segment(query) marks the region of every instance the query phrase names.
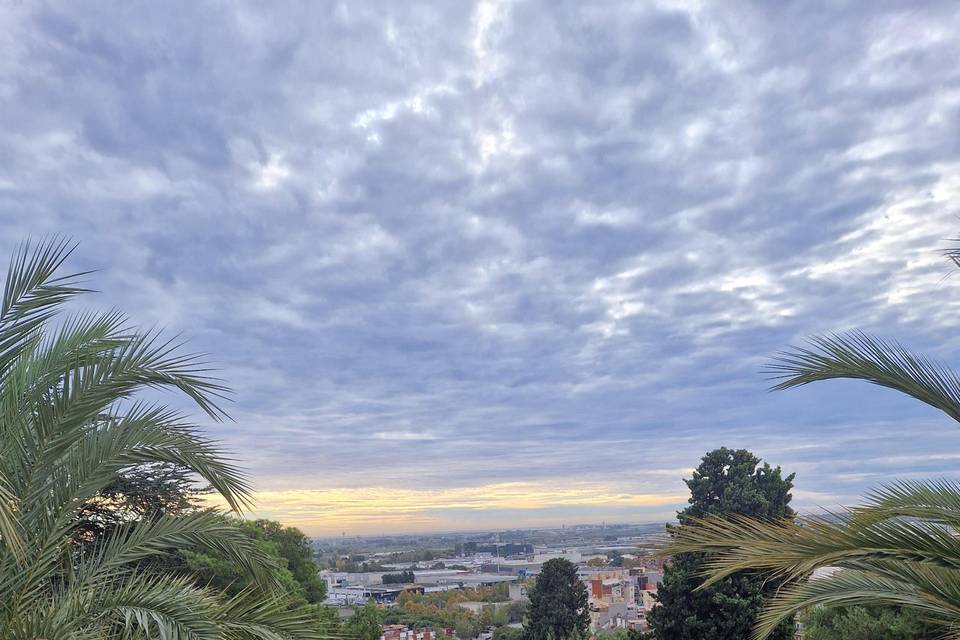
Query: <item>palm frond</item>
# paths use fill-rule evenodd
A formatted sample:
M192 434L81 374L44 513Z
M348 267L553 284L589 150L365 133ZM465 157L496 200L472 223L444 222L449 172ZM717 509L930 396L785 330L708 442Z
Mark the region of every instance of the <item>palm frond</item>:
M243 568L260 583L266 592L281 586L270 582L271 570L275 564L250 537L214 509L175 517L161 515L148 520L134 522L119 528L103 541L95 546L77 570L77 581L93 583L147 558L180 549L189 549L209 552L232 561L235 565Z
M840 606L888 606L908 608L918 611L929 621L949 632L960 614L957 604L957 595L954 588L946 599L937 589L925 589L919 586L915 576L906 581L878 574L874 571L864 571L845 569L828 576L792 584L783 588L768 604L759 617L753 635L754 640L764 640L777 629L780 623L802 611L817 606L835 607ZM958 576L953 574L949 582L955 587Z
M812 606L891 605L916 609L952 637L960 639L960 483L941 480L925 482L897 482L871 492L865 505L827 516L780 522L761 521L737 515L725 519L714 517L692 521L672 530L666 553L692 552L705 554L707 585L739 571L758 571L784 581L781 589L760 615L754 634L755 640L767 638L784 620ZM960 422L960 376L943 363L914 353L895 342L857 332L810 337L809 344L779 353L765 371L775 380L774 391L831 379L858 379L898 391L930 405ZM953 246L944 254L960 267L960 248ZM833 568L832 575L815 577L817 569Z
M877 520L897 517L919 519L929 522L934 522L953 527L960 527L960 482L946 479L915 481L905 480L885 485L868 493L866 506L852 510L858 524L863 526Z
M334 637L312 616L310 611L303 607L292 607L293 602L288 596L278 595L266 598L254 590L246 590L222 604L214 616L223 632L224 640L329 640Z
M29 241L24 243L11 259L2 299L0 303L0 374L17 358L23 348L36 338L36 331L56 313L58 307L76 295L90 291L80 286L80 279L88 273L83 272L60 276L54 275L77 246L64 238L53 237L40 243L34 249Z
M0 470L0 550L6 549L17 561L22 563L26 557L26 551L19 524L18 516L19 508L19 500L8 487L2 470Z
M36 478L27 495L33 499L46 491L54 491L64 509L72 509L104 488L122 468L153 463L170 463L195 473L223 496L236 512L248 504L250 488L245 476L233 465L216 444L204 437L194 428L184 423L180 414L163 406L135 403L122 416L102 416L99 422L52 441L44 454L45 467L54 467L55 483Z
M87 618L106 630L119 625L126 635L139 630L147 637L176 638L189 638L199 640L219 640L222 636L214 617L217 607L215 599L209 591L193 585L188 577L132 575L120 584L106 585L79 608Z
M884 604L914 608L947 630L960 619L960 538L955 527L956 513L951 513L960 498L956 487L947 481L936 483L898 483L874 492L866 505L840 513L791 521L764 521L737 515L699 519L672 530L666 553L704 553L705 587L735 573L758 571L786 583L758 620L756 639L768 637L784 619L808 607L865 604ZM811 577L826 567L837 572L828 577Z
M945 257L952 262L955 266L960 267L960 238L954 238L949 241L953 244L942 252Z
M198 476L226 499L234 512L249 506L251 491L246 479L219 447L177 411L139 399L144 391L159 389L180 393L218 422L227 417L218 404L229 392L200 356L184 353L180 342L161 338L157 332L136 332L120 312L76 314L55 323L61 305L84 290L78 281L84 274L60 276L56 273L75 246L57 238L33 246L26 242L13 257L0 306L0 638L15 640L42 638L129 640L135 638L256 638L276 640L329 637L319 620L278 592L272 562L262 548L222 515L210 510L179 517L159 515L117 526L79 544L78 519L81 509L130 468L165 462ZM240 598L224 601L220 593L195 586L192 577L154 574L145 559L179 549L207 550L247 570L256 580L256 589Z
M705 586L738 572L746 570L762 570L788 580L802 579L820 567L843 567L868 560L918 562L960 571L960 540L950 528L921 521L896 518L882 520L872 519L865 524L859 523L854 516L839 516L828 518L807 518L800 523L788 521L772 522L737 516L727 518L710 517L676 529L672 540L666 551L670 553L699 552L710 554L704 566L710 574Z
M960 377L946 365L913 353L896 343L871 336L862 332L810 337L810 347L795 347L777 355L765 371L779 381L772 389L779 390L805 385L817 381L842 378L864 380L870 383L900 391L944 412L955 420L960 421Z

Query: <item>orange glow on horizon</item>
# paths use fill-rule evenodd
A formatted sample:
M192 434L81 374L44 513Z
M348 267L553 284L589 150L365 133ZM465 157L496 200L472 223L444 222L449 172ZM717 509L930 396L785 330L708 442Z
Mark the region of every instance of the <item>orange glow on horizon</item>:
M421 489L378 487L282 490L254 492L256 507L247 517L267 517L301 529L309 535L338 535L342 532L353 534L421 532L473 528L502 528L505 512L514 512L510 520L523 520L511 526L548 526L565 522L591 520L583 515L561 517L544 511L559 508L589 507L622 510L633 508L669 507L686 501L687 495L629 494L598 483L575 483L560 487L528 482L508 482L465 488ZM218 497L207 500L212 505L223 506L223 501Z

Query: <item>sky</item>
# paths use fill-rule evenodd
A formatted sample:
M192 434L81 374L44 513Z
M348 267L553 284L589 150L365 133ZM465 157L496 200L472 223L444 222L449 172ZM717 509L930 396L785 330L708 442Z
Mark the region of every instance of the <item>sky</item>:
M947 362L959 362L960 279L939 252L960 234L960 7L956 2L516 1L374 3L344 2L0 3L0 257L26 238L61 233L81 243L68 268L98 269L86 307L123 309L136 323L189 337L188 350L207 353L234 391L222 425L191 414L251 475L259 514L323 535L665 521L687 500L684 478L713 447L744 447L795 476L794 505L801 511L852 503L892 478L960 478L960 428L946 416L890 391L854 382L832 382L773 394L761 369L777 351L819 332L865 329Z

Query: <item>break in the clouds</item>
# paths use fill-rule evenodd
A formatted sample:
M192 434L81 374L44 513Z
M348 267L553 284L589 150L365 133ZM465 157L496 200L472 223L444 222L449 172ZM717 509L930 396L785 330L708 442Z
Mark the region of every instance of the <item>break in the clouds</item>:
M812 332L863 327L943 359L959 361L960 282L937 252L960 228L960 37L960 9L955 2L548 2L65 3L3 3L0 7L0 247L9 252L20 238L61 232L82 242L72 267L101 269L90 305L122 307L141 323L189 335L192 349L210 353L235 391L231 423L208 427L248 468L259 491L260 512L302 526L310 533L517 526L601 520L642 521L668 518L686 493L681 481L708 448L743 445L797 475L796 503L804 508L848 502L890 477L958 476L960 429L944 416L888 392L843 382L772 395L759 371L770 354Z

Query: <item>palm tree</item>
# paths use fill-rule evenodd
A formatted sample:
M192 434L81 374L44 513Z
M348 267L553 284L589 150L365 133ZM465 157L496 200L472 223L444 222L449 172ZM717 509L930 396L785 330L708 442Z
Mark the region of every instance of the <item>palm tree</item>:
M63 314L63 305L82 293L81 274L63 275L56 273L76 246L58 238L32 246L26 242L12 258L0 307L0 637L7 639L83 640L97 638L269 639L320 638L326 636L306 612L290 607L290 599L269 582L270 561L249 538L213 509L179 517L160 515L123 524L97 541L76 542L79 510L127 468L156 463L172 464L196 474L224 498L232 511L238 513L249 504L249 487L242 474L179 412L143 398L143 390L169 389L184 395L211 418L221 420L226 416L217 404L228 390L211 377L199 357L179 354L179 344L161 340L156 333L135 331L120 312ZM259 579L259 587L230 598L194 583L190 577L148 570L146 560L183 548L207 549L227 556Z
M738 571L761 571L786 580L786 586L772 599L757 621L753 638L763 640L784 620L812 606L889 605L914 609L943 630L946 638L960 638L960 483L942 480L921 482L898 482L872 492L864 505L826 516L801 518L796 522L773 522L740 517L702 519L690 525L675 529L664 553L707 552L708 585ZM785 389L836 378L856 379L896 390L938 409L960 423L960 376L943 364L915 354L894 342L858 333L814 337L806 347L793 348L779 355L768 371L779 381L773 389ZM946 255L960 267L960 249L951 249Z

